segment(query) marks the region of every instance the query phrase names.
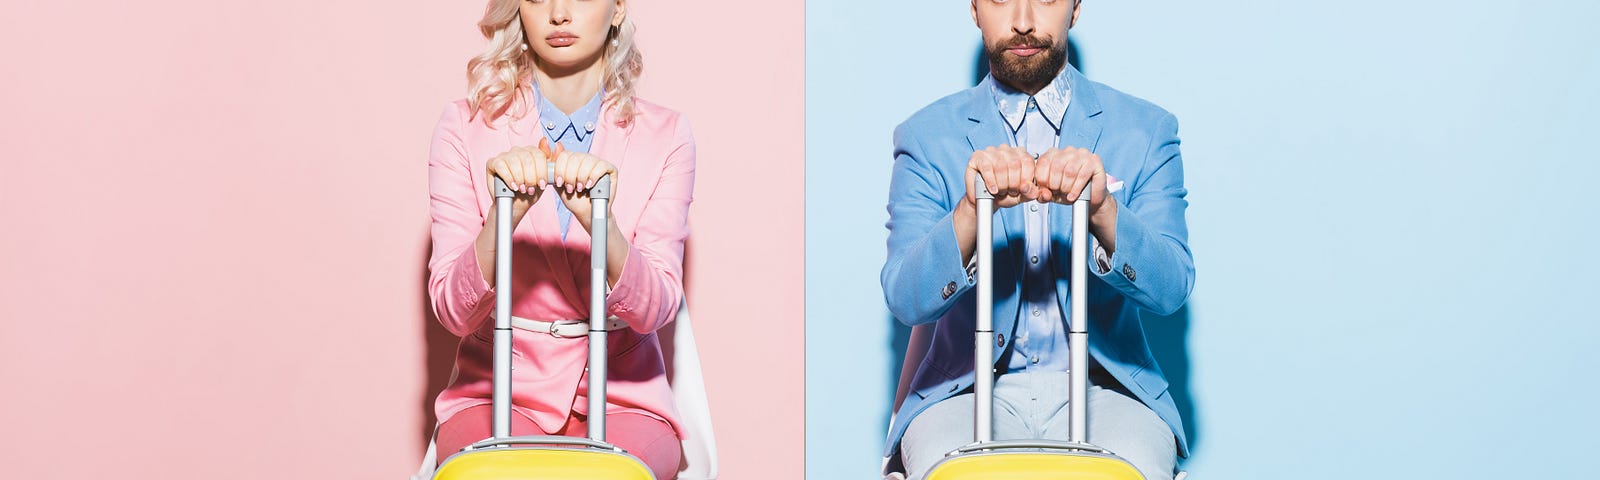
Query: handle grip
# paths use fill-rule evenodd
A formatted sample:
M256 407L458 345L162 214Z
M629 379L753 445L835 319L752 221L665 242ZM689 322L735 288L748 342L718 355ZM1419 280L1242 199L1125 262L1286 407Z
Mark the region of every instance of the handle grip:
M981 175L975 175L972 188L975 192L975 198L980 199L992 199L994 195L987 191L985 183ZM1092 185L1086 184L1078 199L1073 203L1088 201L1092 195L1089 187Z
M600 199L610 199L612 194L612 174L606 174L596 181L594 185L588 189L589 194L591 198ZM513 198L516 192L510 189L504 180L498 176L494 176L493 180L494 184L493 194L495 198Z
M490 447L535 444L568 445L596 448L614 451L621 451L621 449L611 444L582 437L554 436L514 436L499 438L490 438L476 442L468 446L463 450L475 450Z
M1107 450L1091 444L1077 442L1057 441L1041 439L1023 439L1019 440L1002 440L968 444L946 454L947 456L986 450L1021 449L1037 449L1088 452L1100 454L1112 454Z

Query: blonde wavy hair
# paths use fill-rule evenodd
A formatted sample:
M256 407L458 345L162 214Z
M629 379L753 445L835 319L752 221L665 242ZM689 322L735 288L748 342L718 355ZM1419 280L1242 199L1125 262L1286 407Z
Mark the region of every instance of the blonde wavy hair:
M520 0L490 0L483 17L478 23L479 30L489 40L487 50L468 61L468 100L472 119L481 115L486 126L509 112L515 120L527 114L531 90L531 72L536 69L532 51L522 49L525 37L520 18ZM625 15L621 25L610 30L603 55L605 69L602 83L605 94L603 102L621 125L630 122L634 114L634 91L643 67L642 57L634 43L635 27Z

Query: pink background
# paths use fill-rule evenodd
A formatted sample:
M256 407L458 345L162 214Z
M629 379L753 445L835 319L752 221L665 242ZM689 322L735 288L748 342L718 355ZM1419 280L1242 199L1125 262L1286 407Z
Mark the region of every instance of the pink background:
M453 338L426 319L423 286L428 243L425 162L430 132L443 104L464 94L464 62L483 45L474 26L484 2L172 2L8 2L0 8L0 226L0 465L16 478L403 478L416 467L429 425L428 403L447 375ZM631 6L647 62L643 96L686 113L694 124L700 155L689 264L689 297L700 340L725 479L803 477L803 3L760 2L757 23L747 1L637 1Z

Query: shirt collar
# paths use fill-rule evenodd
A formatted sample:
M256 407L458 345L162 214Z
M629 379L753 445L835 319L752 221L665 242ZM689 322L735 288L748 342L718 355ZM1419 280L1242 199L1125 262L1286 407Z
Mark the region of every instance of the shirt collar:
M604 89L600 91L584 105L579 108L570 115L563 112L543 96L537 94L538 88L535 83L535 95L539 100L538 112L539 116L539 125L553 141L559 142L566 139L567 135L574 135L573 140L580 142L586 141L594 131L598 122L604 95Z
M1062 68L1061 72L1048 84L1032 96L1009 87L994 79L991 73L983 79L989 86L999 111L1013 134L1021 129L1027 113L1031 107L1036 108L1051 127L1059 132L1066 111L1071 101L1071 87L1066 68Z

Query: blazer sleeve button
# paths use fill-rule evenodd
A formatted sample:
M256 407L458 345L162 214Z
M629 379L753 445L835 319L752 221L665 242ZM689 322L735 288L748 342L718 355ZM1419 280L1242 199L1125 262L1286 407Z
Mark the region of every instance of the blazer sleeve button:
M1124 264L1122 271L1123 275L1128 278L1129 281L1136 281L1136 272L1129 264Z

